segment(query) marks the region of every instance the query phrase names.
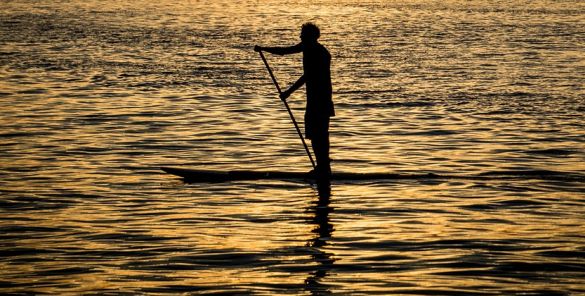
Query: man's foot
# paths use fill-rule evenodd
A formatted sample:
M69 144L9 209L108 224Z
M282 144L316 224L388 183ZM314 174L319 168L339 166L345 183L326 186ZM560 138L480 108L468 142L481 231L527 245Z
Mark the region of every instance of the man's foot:
M331 169L329 166L321 168L320 166L316 166L316 168L310 171L308 174L313 177L319 179L329 179L331 176Z

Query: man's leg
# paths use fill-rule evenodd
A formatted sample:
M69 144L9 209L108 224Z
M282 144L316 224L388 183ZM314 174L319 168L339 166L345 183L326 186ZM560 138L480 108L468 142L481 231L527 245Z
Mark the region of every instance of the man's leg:
M329 149L329 140L328 134L321 137L316 137L312 141L312 145L314 153L316 158L317 166L317 172L320 173L330 174L331 170L330 166Z
M312 145L314 153L316 158L317 164L317 173L320 174L330 175L331 171L329 154L330 146L328 126L329 126L329 118L328 118L322 122L312 137Z

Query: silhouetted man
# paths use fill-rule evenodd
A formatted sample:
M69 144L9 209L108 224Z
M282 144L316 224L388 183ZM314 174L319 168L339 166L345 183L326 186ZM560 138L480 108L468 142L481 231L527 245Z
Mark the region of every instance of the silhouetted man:
M273 54L282 55L299 53L303 52L303 64L304 74L287 90L281 93L281 99L286 100L290 95L304 84L306 84L307 105L304 118L306 138L310 139L317 162L316 173L320 176L329 176L331 173L329 153L329 127L330 117L335 115L332 97L332 90L330 70L331 55L325 47L318 42L320 35L320 31L318 27L312 23L306 23L301 27L300 43L290 47L267 47L255 46L254 51L265 51Z

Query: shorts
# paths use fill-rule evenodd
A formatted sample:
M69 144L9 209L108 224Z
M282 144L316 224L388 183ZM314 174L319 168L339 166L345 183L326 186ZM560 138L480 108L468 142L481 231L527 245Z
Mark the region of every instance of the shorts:
M329 137L329 127L330 117L328 116L319 117L315 118L311 118L305 115L305 138L310 139Z

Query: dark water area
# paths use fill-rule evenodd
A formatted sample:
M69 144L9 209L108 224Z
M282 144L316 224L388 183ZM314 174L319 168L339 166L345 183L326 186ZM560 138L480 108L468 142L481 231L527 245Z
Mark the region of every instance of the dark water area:
M585 4L581 1L378 1L175 1L0 1L0 292L4 294L53 294L378 295L585 295L585 38ZM333 171L357 173L385 173L440 177L337 181L325 188L302 180L261 180L187 183L160 170L161 165L212 170L258 170L306 172L311 166L258 54L252 50L254 45L291 45L298 42L299 26L307 21L315 21L322 29L321 41L331 52L336 115L331 123ZM302 73L301 56L266 56L282 86L290 84ZM288 99L302 126L304 90Z

